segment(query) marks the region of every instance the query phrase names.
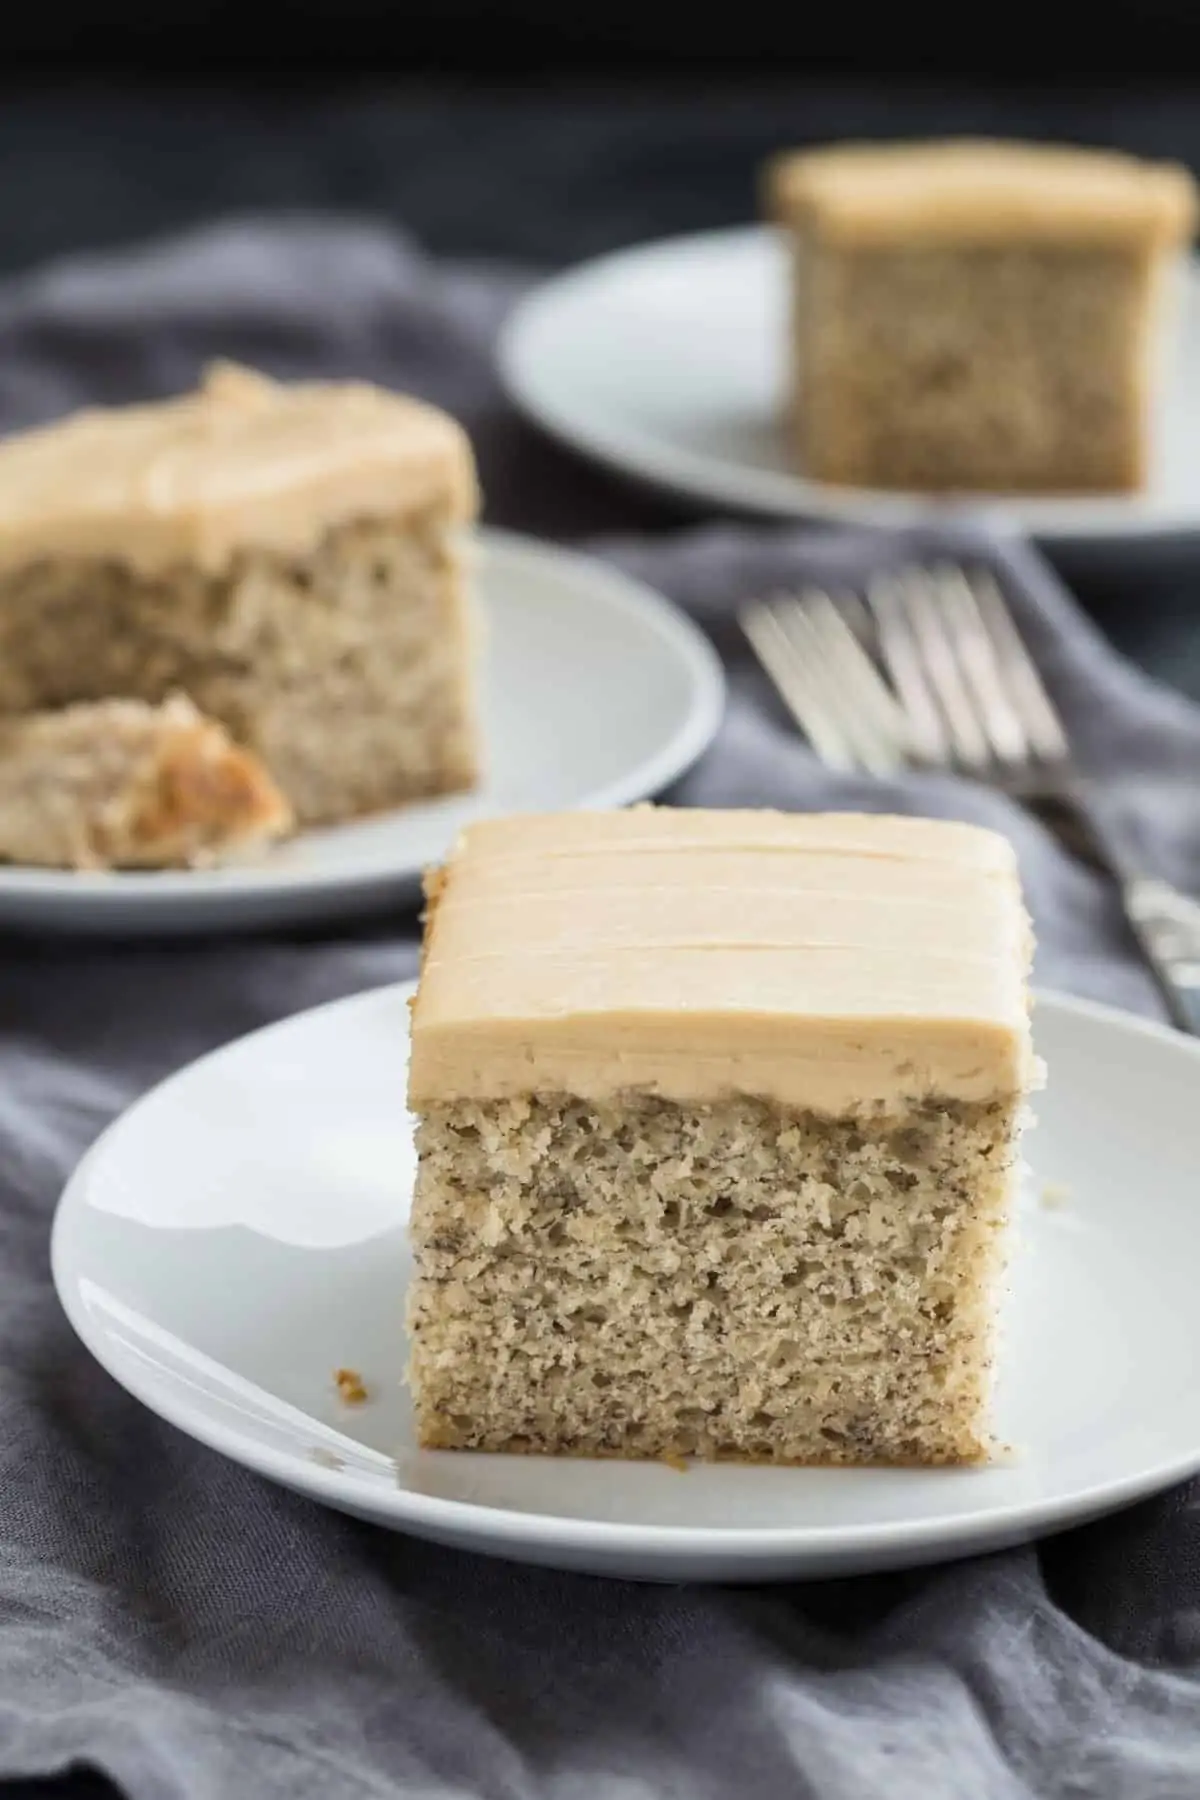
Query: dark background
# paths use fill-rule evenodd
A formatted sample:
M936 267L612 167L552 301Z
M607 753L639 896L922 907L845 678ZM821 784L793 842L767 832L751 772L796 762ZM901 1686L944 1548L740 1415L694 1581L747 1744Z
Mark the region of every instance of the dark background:
M436 251L560 263L647 235L737 222L753 207L755 167L779 144L850 135L881 137L958 131L1077 139L1200 163L1200 8L1191 0L1004 0L988 9L963 0L736 0L726 5L660 0L28 0L4 8L0 86L0 270L18 268L65 249L105 246L220 213L265 207L381 211L414 228Z
M372 210L410 226L437 252L557 264L650 236L745 221L755 207L755 170L781 144L850 135L889 137L953 132L1007 134L1115 145L1144 155L1182 158L1200 171L1200 75L1007 81L972 73L934 77L865 71L782 74L777 66L704 77L645 67L598 75L581 64L524 78L456 72L209 74L118 70L110 77L12 73L11 62L0 82L0 270L17 268L61 251L114 244L224 212L267 208Z
M518 75L575 67L591 73L651 68L728 74L767 68L812 74L830 70L1023 76L1179 72L1181 40L1194 30L1190 0L1094 0L1087 7L1058 0L1009 0L992 9L915 0L897 4L749 0L735 5L681 5L678 0L389 0L89 0L27 1L4 21L7 65L81 69L151 67L222 73L254 68L273 78L282 70L426 70Z

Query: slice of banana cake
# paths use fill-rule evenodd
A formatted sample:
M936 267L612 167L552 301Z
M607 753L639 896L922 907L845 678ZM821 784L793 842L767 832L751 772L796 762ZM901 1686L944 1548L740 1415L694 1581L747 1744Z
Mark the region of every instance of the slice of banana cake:
M1112 153L1034 144L954 140L934 143L836 145L778 157L767 173L768 205L786 232L793 273L793 429L801 467L818 480L882 488L1056 491L1127 490L1144 482L1161 335L1160 298L1168 272L1194 227L1197 190L1186 169Z
M987 1457L995 1328L1020 1128L1032 1069L1026 981L1032 941L1010 845L978 827L909 818L645 809L518 818L473 825L430 883L423 969L413 1009L410 1105L419 1117L410 1373L421 1443L433 1447L635 1457L692 1456L798 1463L966 1463Z
M361 383L279 383L245 369L220 364L195 393L147 405L90 410L0 443L0 714L21 714L116 698L158 703L181 692L265 763L302 826L334 822L429 795L469 788L477 777L469 600L458 545L459 528L474 516L477 496L471 448L458 424L429 405Z

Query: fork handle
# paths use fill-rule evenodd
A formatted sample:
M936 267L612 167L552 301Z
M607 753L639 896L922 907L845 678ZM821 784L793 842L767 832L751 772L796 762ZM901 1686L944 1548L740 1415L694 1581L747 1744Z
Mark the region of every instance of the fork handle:
M1075 829L1075 848L1081 848L1109 876L1119 895L1127 925L1145 963L1154 978L1172 1024L1181 1031L1200 1037L1200 903L1160 878L1146 874L1109 829L1084 783L1075 783L1065 796Z

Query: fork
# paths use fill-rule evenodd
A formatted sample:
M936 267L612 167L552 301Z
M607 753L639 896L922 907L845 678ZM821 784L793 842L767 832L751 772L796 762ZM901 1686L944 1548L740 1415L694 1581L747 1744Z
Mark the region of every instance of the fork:
M1090 779L1073 754L1069 737L1017 626L1001 587L991 571L949 565L910 568L874 579L863 593L834 594L815 588L745 604L739 615L744 634L790 714L826 766L838 772L863 772L887 778L911 767L959 773L1001 789L1042 816L1069 848L1088 857L1112 881L1134 942L1155 980L1171 1021L1180 1030L1200 1036L1200 904L1143 868L1109 826Z

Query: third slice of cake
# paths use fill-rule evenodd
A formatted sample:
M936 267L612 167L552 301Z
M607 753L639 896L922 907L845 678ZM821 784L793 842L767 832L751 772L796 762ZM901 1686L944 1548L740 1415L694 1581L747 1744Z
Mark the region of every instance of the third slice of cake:
M996 1316L1020 1124L1032 1066L1026 985L1031 940L1009 844L971 826L903 818L641 809L494 821L472 827L429 887L430 913L414 1023L409 1097L419 1118L411 1372L421 1441L428 1446L642 1457L689 1455L787 1462L964 1462L986 1457Z
M863 486L949 490L1124 491L1141 485L1147 473L1165 280L1194 227L1197 190L1186 170L1111 153L1019 143L950 141L930 144L839 145L782 156L768 172L768 202L790 239L793 306L793 425L801 465L815 479Z

